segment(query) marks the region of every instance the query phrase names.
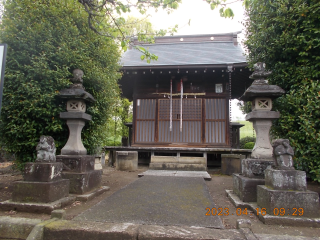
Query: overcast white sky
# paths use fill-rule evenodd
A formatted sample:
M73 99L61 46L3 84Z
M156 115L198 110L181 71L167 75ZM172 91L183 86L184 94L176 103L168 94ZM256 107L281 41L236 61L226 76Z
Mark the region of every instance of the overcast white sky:
M219 9L211 10L209 4L202 0L183 0L182 3L178 9L169 15L164 11L159 10L158 12L150 12L151 15L150 20L155 28L167 28L178 24L180 29L177 34L179 35L200 34L223 33L229 32L240 31L243 29L242 24L240 23L243 17L243 10L242 3L238 2L230 5L236 15L233 19L229 19L221 18L219 14ZM189 19L191 19L191 23L189 27L188 25Z
M228 19L220 17L219 12L219 8L212 11L209 4L202 0L183 0L182 3L176 11L168 15L166 11L158 10L158 12L152 11L149 12L150 16L149 19L155 29L167 29L177 24L179 27L178 31L175 35L209 34L216 33L226 33L239 31L243 31L244 28L241 22L243 18L244 10L241 2L234 3L230 5L236 16L232 19ZM236 105L236 101L232 101L232 120L234 121L238 119L244 119L244 116ZM243 40L241 35L239 41ZM188 24L190 18L190 27Z

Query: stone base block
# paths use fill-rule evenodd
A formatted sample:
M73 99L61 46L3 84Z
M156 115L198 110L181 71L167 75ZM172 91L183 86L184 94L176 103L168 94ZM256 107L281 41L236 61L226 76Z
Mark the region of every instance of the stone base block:
M95 162L95 156L85 155L57 155L56 157L56 161L58 162L62 162L64 165L64 170L70 172L78 172L78 173L90 171L94 170Z
M62 172L62 178L70 180L70 188L69 192L75 194L83 194L101 186L102 174L102 170L92 170L94 171L82 172L84 173L66 172Z
M50 182L54 181L61 180L61 173L63 168L63 164L59 162L51 163L30 162L25 164L24 174L24 181L39 182Z
M259 185L263 185L265 184L265 180L260 178L251 178L245 177L239 174L233 174L233 189L234 193L238 196L241 201L246 202L256 202L257 200L257 186Z
M241 160L245 158L245 156L244 155L236 154L221 154L221 172L222 174L231 175L234 173L241 173Z
M156 170L171 170L190 171L206 171L207 169L205 165L201 164L191 164L173 163L150 163L149 168L149 169Z
M134 171L138 169L138 152L136 151L117 151L116 154L116 168L117 170L126 171Z
M63 179L57 181L51 182L38 182L18 181L13 183L13 187L12 200L15 202L25 202L42 203L46 203L53 202L57 200L68 196L69 192L69 180Z
M102 170L101 157L99 157L95 156L95 164L94 169L97 170Z
M268 214L268 213L262 215L261 212L261 207L258 206L257 203L253 202L243 202L239 199L237 195L234 194L232 190L226 190L227 195L229 199L236 208L246 208L252 211L264 224L269 225L278 225L296 227L305 227L320 228L320 218L310 218L302 217L298 215L286 216L276 215L278 216ZM271 239L276 239L274 238L268 238Z
M266 186L275 190L288 190L307 191L306 174L304 171L292 170L279 170L269 168L265 170L265 184Z
M283 208L285 212L285 216L297 216L314 218L319 216L320 218L319 199L318 193L310 191L296 191L274 190L270 189L265 186L258 186L257 191L257 205L261 208L266 208L266 212L271 215L280 215L280 209ZM302 215L298 215L302 213Z
M271 166L274 162L273 160L259 159L243 159L241 163L242 165L242 172L243 176L251 178L264 178L264 174L265 170L268 166Z

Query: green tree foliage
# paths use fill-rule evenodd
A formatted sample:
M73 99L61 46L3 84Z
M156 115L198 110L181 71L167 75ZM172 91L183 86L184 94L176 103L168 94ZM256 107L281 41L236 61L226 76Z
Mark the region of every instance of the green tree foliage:
M157 10L162 9L166 10L168 14L176 10L183 1L184 0L150 0L146 1L136 0L124 0L120 1L106 0L78 0L83 6L88 15L88 22L89 26L95 33L112 38L115 38L121 41L121 46L124 51L127 51L128 45L139 50L143 54L140 60L145 60L149 63L153 60L157 60L157 56L151 53L146 49L141 46L133 45L131 41L132 39L132 33L137 36L139 41L144 42L153 42L155 36L163 36L169 33L172 35L177 32L178 24L167 30L160 29L159 31L152 31L153 36L150 36L150 31L126 31L131 28L131 22L123 18L123 14L129 13L133 10L138 10L143 15L147 15L150 8ZM220 17L231 18L235 17L233 11L229 6L233 3L241 1L246 9L250 4L251 0L236 0L229 2L226 0L205 0L210 6L212 10L219 8ZM146 25L139 23L137 25L143 26L143 30L146 30ZM108 16L107 20L105 20L105 16Z
M131 102L127 99L126 98L122 98L121 101L121 105L119 109L119 114L121 122L122 134L123 137L128 137L129 131L128 132L128 127L123 124L127 123L132 122L132 116L133 118L132 111L132 102Z
M44 1L22 0L7 0L2 21L0 37L2 42L8 43L8 51L4 87L3 104L0 129L1 135L1 143L5 145L8 151L15 153L19 163L34 161L36 152L35 148L39 139L40 135L49 135L54 138L58 151L64 146L68 137L68 130L65 120L60 120L59 113L65 111L66 101L58 98L59 90L68 87L73 69L79 68L84 71L84 85L87 91L97 99L96 103L87 105L87 113L92 115L92 121L86 124L82 136L83 142L90 154L100 145L101 146L105 132L107 119L110 114L110 109L118 97L118 88L117 81L120 77L118 63L120 56L118 47L112 39L106 38L93 33L88 27L87 14L80 3L74 0L58 0Z
M286 91L286 95L276 100L274 104L274 109L281 112L281 117L275 124L272 135L289 139L291 144L295 149L295 168L307 171L310 177L315 180L320 181L320 87L319 79L320 75L320 2L316 0L253 0L250 7L247 12L248 18L246 22L247 32L247 39L245 43L247 47L249 55L248 59L251 66L255 63L260 61L266 63L268 69L273 72L270 78L270 82L281 87Z
M152 25L148 19L149 18L137 18L133 16L128 16L128 17L125 21L125 25L124 25L122 30L125 34L127 36L136 36L139 34L143 34L152 36L157 32L153 29Z
M128 137L129 135L129 128L125 125L123 124L127 123L132 122L132 116L133 118L132 109L132 102L125 98L120 98L114 106L112 110L113 114L112 118L110 118L109 117L107 126L108 126L107 134L104 142L104 146L120 146L121 144L121 138L124 137Z

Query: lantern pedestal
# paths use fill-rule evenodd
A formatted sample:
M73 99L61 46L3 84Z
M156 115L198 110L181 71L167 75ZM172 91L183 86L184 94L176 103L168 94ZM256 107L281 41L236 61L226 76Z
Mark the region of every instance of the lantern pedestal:
M255 145L252 151L251 156L252 158L261 159L272 159L272 148L269 135L270 129L272 125L272 121L279 118L280 117L280 113L279 112L271 111L253 111L246 115L246 120L252 122L256 133L256 140Z

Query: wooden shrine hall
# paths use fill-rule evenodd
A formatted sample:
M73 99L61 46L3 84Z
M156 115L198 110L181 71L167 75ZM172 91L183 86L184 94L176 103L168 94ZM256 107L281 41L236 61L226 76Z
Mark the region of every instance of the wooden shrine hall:
M105 150L116 151L138 151L140 160L149 163L156 169L170 168L163 163L170 163L174 170L178 163L190 163L200 162L205 165L221 160L221 154L227 154L231 153L249 155L251 150L239 149L239 129L241 125L230 121L230 103L231 99L239 98L251 84L250 74L242 48L238 43L237 36L240 31L236 33L157 37L154 44L144 44L135 40L133 44L144 47L157 56L159 60L148 63L140 58L142 53L133 47L123 54L122 61L122 68L123 76L119 83L124 97L133 102L133 119L132 124L128 124L130 131L129 142L128 146L116 147L106 146Z

